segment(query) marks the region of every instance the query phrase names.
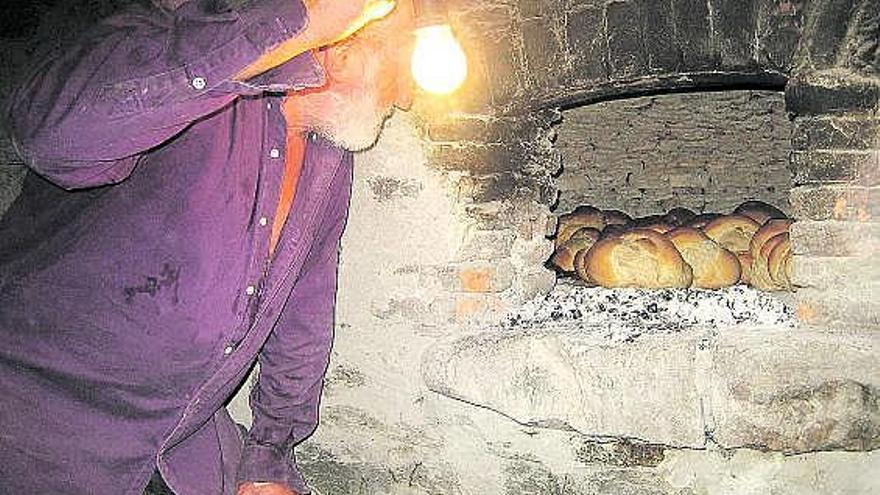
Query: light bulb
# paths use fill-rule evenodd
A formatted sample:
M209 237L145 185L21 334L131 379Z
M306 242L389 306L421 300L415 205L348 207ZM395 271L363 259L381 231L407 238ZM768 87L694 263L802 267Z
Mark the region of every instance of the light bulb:
M467 75L467 59L461 46L455 38L449 25L433 25L420 28L416 30L416 42L412 57L411 68L412 74L417 84L423 89L431 93L443 95L449 94L456 90L464 81Z

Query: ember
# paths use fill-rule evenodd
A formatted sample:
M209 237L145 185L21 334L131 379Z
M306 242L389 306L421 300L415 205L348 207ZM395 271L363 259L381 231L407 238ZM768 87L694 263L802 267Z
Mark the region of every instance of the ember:
M743 325L755 327L793 328L796 321L792 310L779 298L745 286L736 286L718 290L686 289L609 289L598 287L585 287L575 282L561 281L555 290L529 301L505 317L501 325L505 328L558 328L562 330L595 332L612 341L632 340L645 333L673 333L692 328L713 328Z

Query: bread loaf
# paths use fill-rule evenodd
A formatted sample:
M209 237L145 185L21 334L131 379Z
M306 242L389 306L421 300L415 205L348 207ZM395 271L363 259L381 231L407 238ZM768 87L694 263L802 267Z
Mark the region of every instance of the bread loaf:
M771 276L769 272L769 260L772 250L787 240L787 233L783 232L772 237L762 244L758 254L754 256L752 280L752 286L759 289L769 291L778 291L783 289L783 286L775 281Z
M717 218L705 226L702 230L707 236L721 246L730 251L735 253L749 250L752 237L760 227L757 222L748 217L740 215L725 215Z
M715 289L734 285L739 281L741 274L740 262L734 254L718 245L699 230L685 227L680 227L666 234L667 238L674 244L687 264L692 268L693 274L692 287Z
M771 219L783 219L787 218L784 212L769 204L761 201L746 201L734 209L733 214L737 214L749 217L762 225Z
M594 228L588 227L584 227L579 229L566 241L556 249L551 259L552 263L564 272L569 273L574 271L574 263L575 257L579 251L588 249L600 238L600 232Z
M556 247L560 246L568 240L574 232L581 228L586 227L592 228L601 231L605 225L603 212L593 207L585 206L579 206L573 212L559 216L557 227Z
M776 285L770 276L768 266L769 251L767 254L768 257L762 256L762 249L767 242L774 237L788 231L793 221L786 219L770 219L756 232L751 241L749 251L752 257L751 276L751 280L750 284L758 288L770 288Z
M692 279L692 270L672 243L661 234L648 229L634 229L615 236L598 241L587 253L584 260L586 272L590 280L604 287L614 288L619 287L635 287L654 288L677 287L682 288L690 286Z
M574 268L575 272L579 279L587 283L591 284L595 284L591 278L588 272L586 264L586 259L592 246L590 249L585 249L578 252L575 257L574 264Z
M658 233L663 234L671 231L676 227L664 221L657 221L659 222L650 223L638 228L652 230Z
M750 285L752 282L753 256L748 252L737 252L739 253L734 253L740 264L741 271L740 282L744 284Z
M602 238L607 238L615 236L632 229L626 225L616 224L612 224L606 226L602 231Z
M677 207L669 210L664 216L664 220L668 223L675 226L683 226L696 217L696 213L686 208Z
M606 227L612 225L621 225L626 226L632 224L632 218L625 213L618 210L604 210L603 213L604 222Z
M791 267L792 257L789 233L778 234L781 239L770 251L767 262L770 279L782 290L790 291L793 289L791 279Z
M702 229L712 221L721 216L720 214L716 213L703 213L697 215L688 221L684 226L693 228Z

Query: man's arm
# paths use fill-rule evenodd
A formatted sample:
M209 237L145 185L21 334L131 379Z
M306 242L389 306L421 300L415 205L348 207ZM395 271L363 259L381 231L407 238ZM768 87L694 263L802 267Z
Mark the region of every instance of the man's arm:
M306 492L306 486L291 456L292 447L310 435L317 426L319 401L329 357L333 334L339 241L345 225L350 197L351 177L350 166L345 165L335 179L334 195L314 247L307 260L304 274L297 282L282 312L281 318L261 351L259 358L260 368L258 381L251 393L250 404L253 411L253 426L246 440L238 474L239 482L271 482L287 486L301 493Z
M271 63L263 63L263 71L301 56L303 64L316 64L307 52L323 40L348 28L350 21L344 17L309 21L303 0L256 0L240 11L213 12L205 7L212 2L190 1L174 12L134 5L92 27L74 44L38 62L12 96L6 119L18 151L33 169L64 187L77 188L116 182L128 176L141 154L167 141L192 123L230 103L238 94L260 92L235 78L271 53ZM332 2L363 6L366 1L338 2L331 0L309 0L317 16L334 15L333 9L318 8Z

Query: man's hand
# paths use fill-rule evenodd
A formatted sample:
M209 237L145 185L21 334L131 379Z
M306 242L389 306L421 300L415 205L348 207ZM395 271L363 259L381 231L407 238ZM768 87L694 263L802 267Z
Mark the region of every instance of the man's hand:
M276 483L250 482L245 482L239 485L236 495L300 495L284 485Z

